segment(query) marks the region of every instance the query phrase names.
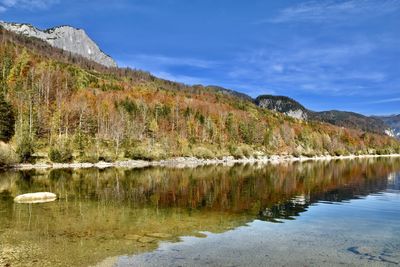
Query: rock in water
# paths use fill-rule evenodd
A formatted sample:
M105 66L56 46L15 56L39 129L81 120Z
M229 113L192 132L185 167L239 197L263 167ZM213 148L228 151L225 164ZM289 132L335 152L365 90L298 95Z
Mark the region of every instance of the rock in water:
M172 237L172 235L164 233L149 233L151 234L146 234L146 236L156 238L163 238L161 239L170 238Z
M21 195L19 195L13 199L17 203L43 203L48 202L55 201L57 198L56 194L48 192L39 192L35 193L29 193Z

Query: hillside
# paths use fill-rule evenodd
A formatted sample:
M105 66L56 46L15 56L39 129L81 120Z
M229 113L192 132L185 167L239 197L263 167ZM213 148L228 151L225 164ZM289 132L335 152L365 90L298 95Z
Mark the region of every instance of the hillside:
M210 158L231 155L236 157L253 156L264 154L291 154L298 155L366 153L391 153L399 151L399 143L394 139L386 136L314 122L306 123L259 107L245 96L220 87L190 86L157 78L146 72L127 69L110 69L81 57L53 47L41 40L14 34L3 29L0 32L0 54L1 60L0 88L15 112L15 134L10 141L21 161L37 160L58 162L133 159L159 159L178 156L192 156Z
M376 116L375 118L382 120L382 121L392 129L391 133L392 135L398 137L396 138L400 138L400 113L399 115L383 116Z
M339 126L363 130L364 131L374 132L376 133L385 134L387 129L390 127L381 120L377 118L365 116L364 115L352 112L348 112L335 110L330 110L332 111L312 112L311 120L312 119L329 123Z
M358 113L336 110L316 112L308 109L298 102L293 99L283 96L263 95L256 98L256 104L263 108L276 111L295 118L305 120L311 120L328 123L341 127L356 129L363 131L385 134L390 130L391 126L392 125L385 123L390 121L386 119L386 121L379 117L368 117Z

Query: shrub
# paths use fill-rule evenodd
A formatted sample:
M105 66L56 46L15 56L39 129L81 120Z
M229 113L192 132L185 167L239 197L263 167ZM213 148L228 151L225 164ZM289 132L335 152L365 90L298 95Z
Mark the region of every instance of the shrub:
M99 158L96 152L91 151L87 151L89 152L86 152L82 155L80 156L79 161L79 162L88 163L95 163L99 162Z
M342 149L337 149L339 150L335 150L334 155L337 156L348 156L349 154L346 150Z
M303 152L302 154L303 156L311 158L317 156L317 154L313 151L310 150L310 151Z
M253 156L254 152L252 148L250 146L246 145L239 145L237 146L231 146L230 149L230 153L234 158L238 159L248 157L246 158Z
M18 161L18 157L15 152L14 152L10 146L4 143L0 142L0 167L12 165L17 163Z
M71 149L67 148L62 148L52 147L49 152L49 158L52 162L59 163L68 163L72 161L73 159L73 157Z
M299 158L301 155L301 153L297 150L295 150L292 154L293 157Z
M163 150L156 146L153 146L149 148L144 148L146 147L138 146L140 147L135 147L130 149L126 149L124 153L124 157L134 160L144 160L149 161L166 159L167 157L167 153Z
M15 125L15 115L12 107L11 104L6 101L3 93L0 92L0 141L8 142L13 136L15 132L14 123Z
M213 152L207 148L205 147L196 147L192 149L193 156L199 158L206 159L210 159L215 158L215 156Z
M235 159L239 159L244 157L243 151L242 151L240 147L231 148L233 147L230 148L230 153Z
M376 154L379 155L387 155L392 154L392 150L388 148L384 148L376 150Z
M244 146L241 146L242 151L244 156L248 158L249 157L253 156L254 152L252 148L251 147L247 145L242 145Z
M17 143L17 147L16 152L19 158L19 161L22 162L29 162L32 160L34 152L34 144L32 140L27 134L23 134Z

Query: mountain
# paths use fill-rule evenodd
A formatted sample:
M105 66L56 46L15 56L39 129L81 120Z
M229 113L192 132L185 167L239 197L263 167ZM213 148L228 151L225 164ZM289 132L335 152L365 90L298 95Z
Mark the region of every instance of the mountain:
M102 52L96 43L88 36L84 30L74 28L70 26L61 26L48 29L43 31L29 24L9 23L0 21L0 25L7 30L29 37L32 37L40 39L46 42L52 46L84 57L107 67L116 67L117 65L115 61L109 56Z
M381 120L377 118L373 117L366 116L358 113L342 111L334 110L330 110L332 111L312 112L311 119L324 122L343 127L358 129L365 131L373 132L383 134L387 134L388 129L390 132L390 127Z
M52 46L47 41L18 34L0 27L0 93L4 95L6 106L11 106L15 114L15 134L10 140L11 151L16 151L22 161L40 160L44 162L90 162L135 159L151 160L185 156L208 158L231 156L238 158L276 154L293 155L338 155L375 153L386 154L400 151L400 142L386 135L339 127L317 121L310 123L291 119L281 114L256 105L253 99L245 95L218 86L188 85L159 78L147 72L125 68L108 68L82 57ZM0 119L0 131L7 126ZM276 108L284 106L283 102Z
M307 109L297 101L288 97L282 96L262 95L253 100L250 96L232 90L217 86L207 86L195 85L193 88L205 90L230 96L236 97L241 101L248 101L256 103L259 107L283 113L288 116L303 120L315 120L324 122L343 127L353 128L371 132L391 134L392 130L385 123L381 118L369 117L356 113L341 111L333 111L315 112ZM52 46L83 57L106 67L116 67L117 65L113 59L101 51L95 42L88 37L84 30L75 28L68 26L61 26L45 30L41 30L29 24L9 23L0 21L0 25L7 30L23 36L36 38L42 40ZM171 83L167 80L166 84Z
M211 90L212 90L216 92L219 92L223 94L234 96L241 100L253 102L253 98L246 94L242 93L229 89L224 88L219 86L211 85L209 85L204 88Z
M255 98L255 103L260 107L279 112L291 117L304 120L308 119L310 115L310 111L306 109L303 105L291 98L284 96L262 95Z
M386 116L376 116L376 118L381 120L392 129L391 130L388 134L394 136L398 138L400 138L400 114L396 115Z
M332 124L337 126L362 130L363 131L373 132L381 134L390 134L390 124L385 123L381 118L374 117L370 117L360 114L352 112L334 110L328 111L317 112L309 110L295 100L285 96L262 95L258 97L255 102L259 106L266 109L273 110L298 119L319 121Z

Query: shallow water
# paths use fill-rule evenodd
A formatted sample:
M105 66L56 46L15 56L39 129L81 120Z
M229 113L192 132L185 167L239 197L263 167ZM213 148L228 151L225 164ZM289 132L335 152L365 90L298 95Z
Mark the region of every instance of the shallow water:
M347 265L395 266L400 264L400 159L364 159L321 162L288 163L276 165L258 165L210 166L188 169L148 168L144 169L68 170L16 172L5 172L0 174L0 266L156 266L296 266ZM55 192L60 198L55 202L39 204L16 204L12 198L19 194L41 191Z

